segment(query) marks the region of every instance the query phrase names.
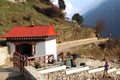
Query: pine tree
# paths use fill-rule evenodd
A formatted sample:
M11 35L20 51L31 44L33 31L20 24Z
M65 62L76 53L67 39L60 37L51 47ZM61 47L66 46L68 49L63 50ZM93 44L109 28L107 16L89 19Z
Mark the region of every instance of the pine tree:
M59 9L64 10L65 10L66 6L64 0L58 0Z
M81 17L79 13L75 13L72 17L72 21L73 20L77 21L78 24L81 24L83 22L83 18L82 15Z

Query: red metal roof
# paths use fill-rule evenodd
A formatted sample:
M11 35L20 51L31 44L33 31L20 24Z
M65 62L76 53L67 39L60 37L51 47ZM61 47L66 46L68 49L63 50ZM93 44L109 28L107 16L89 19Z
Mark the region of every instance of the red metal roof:
M42 26L17 26L15 27L6 34L7 35L2 36L3 38L7 38L20 37L35 37L48 36L56 36L57 34L54 29L53 26L49 26L46 25Z

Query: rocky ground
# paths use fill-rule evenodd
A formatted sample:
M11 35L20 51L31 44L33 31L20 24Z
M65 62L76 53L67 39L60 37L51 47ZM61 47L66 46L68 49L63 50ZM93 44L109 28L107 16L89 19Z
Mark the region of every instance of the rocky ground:
M99 67L104 66L105 62L106 61L96 60L98 59L93 59L85 57L80 58L76 59L77 66L81 65L80 64L80 63L84 63L89 66L94 67ZM113 67L120 68L120 66L119 62L115 62L111 61L108 60L109 63L107 63L111 66L109 67Z
M81 62L82 63L86 63L84 64L90 66L90 68L96 68L104 66L105 62L105 61L98 60L94 58L88 58L85 56L82 57L77 59L76 60L77 66L79 66ZM109 65L111 66L109 67L113 67L117 69L120 69L120 66L119 61L114 61L114 62L110 60L107 60ZM94 79L91 80L116 80L110 77L106 77L107 78ZM119 80L118 78L117 80Z

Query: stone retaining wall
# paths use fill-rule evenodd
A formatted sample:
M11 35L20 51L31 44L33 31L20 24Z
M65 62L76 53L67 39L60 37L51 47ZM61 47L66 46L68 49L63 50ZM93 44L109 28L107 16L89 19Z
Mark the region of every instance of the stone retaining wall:
M28 66L24 68L24 75L26 79L24 80L49 80L43 75L39 74L37 70L31 66Z
M8 51L8 47L0 47L0 66L2 66L6 64L6 63L10 61L10 56Z
M58 71L53 71L53 73L51 69L51 72L47 73L49 72L45 73L44 71L48 69L36 69L32 67L29 67L29 70L27 66L25 69L25 73L27 80L82 80L93 79L97 80L96 79L98 80L103 77L103 71L105 70L100 70L99 72L99 67L97 71L97 69L93 69L91 70L96 70L94 73L94 71L90 73L90 70L84 67L79 67L75 68L77 67L68 69L64 69L62 68L60 71L57 67ZM115 68L113 68L112 68L110 73L109 71L108 77L114 78L116 80L120 80L120 75L118 70L117 72ZM40 74L39 70L40 71L44 72L44 74ZM71 71L69 75L68 72L69 74L69 70L70 71ZM32 79L27 79L30 77ZM53 70L55 69L53 68L52 68ZM73 70L74 70L73 73L72 70ZM60 66L62 67L64 66Z

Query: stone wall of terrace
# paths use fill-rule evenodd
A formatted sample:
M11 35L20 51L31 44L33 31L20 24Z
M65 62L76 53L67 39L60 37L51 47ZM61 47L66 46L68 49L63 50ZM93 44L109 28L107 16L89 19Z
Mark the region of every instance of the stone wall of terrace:
M80 67L68 68L67 70L65 65L61 66L57 66L48 68L42 68L36 69L30 66L29 67L25 67L25 75L27 80L83 80L92 79L96 79L98 80L104 77L103 75L104 69L103 67L94 69L90 69L90 68L86 66L87 67ZM109 69L108 74L109 75L105 75L105 77L108 77L113 79L114 80L120 80L120 69L113 68Z
M0 66L2 66L8 63L9 61L10 63L10 57L9 53L8 48L7 46L3 47L0 47Z

